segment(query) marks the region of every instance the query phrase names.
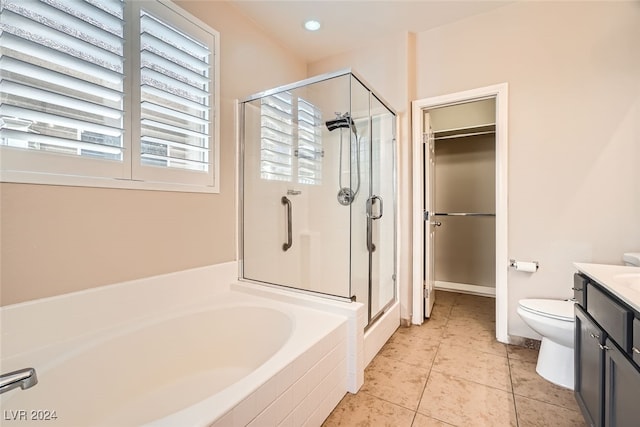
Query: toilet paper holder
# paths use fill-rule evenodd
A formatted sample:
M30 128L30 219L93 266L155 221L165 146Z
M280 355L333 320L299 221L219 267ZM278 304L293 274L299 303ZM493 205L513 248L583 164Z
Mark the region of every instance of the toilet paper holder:
M518 270L529 272L533 272L537 271L539 267L539 263L536 261L522 262L524 261L517 261L513 259L510 259L510 264L509 266Z

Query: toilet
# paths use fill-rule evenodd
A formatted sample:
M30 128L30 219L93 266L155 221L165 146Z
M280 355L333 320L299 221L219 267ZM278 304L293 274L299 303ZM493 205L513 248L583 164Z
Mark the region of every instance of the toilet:
M537 362L536 371L540 376L557 385L570 389L574 388L574 334L575 326L574 301L570 300L536 299L521 299L518 304L517 312L529 327L542 336L541 344Z
M534 299L521 299L518 304L517 312L528 326L542 336L541 344L536 367L537 373L549 381L560 386L570 389L574 389L574 337L575 323L574 300ZM634 253L624 253L623 258L624 265L640 266L640 252Z
M636 266L640 267L640 252L636 252L632 253L625 253L623 256L623 263L628 266Z

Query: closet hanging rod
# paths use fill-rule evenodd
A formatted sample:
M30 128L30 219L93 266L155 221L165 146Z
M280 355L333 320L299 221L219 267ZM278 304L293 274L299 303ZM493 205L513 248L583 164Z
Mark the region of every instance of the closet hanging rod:
M459 212L443 213L437 212L432 215L437 216L485 216L494 217L497 215L494 213L463 213Z
M433 138L436 140L440 140L457 138L474 136L490 134L495 134L495 131L484 131L482 132L474 132L470 133L458 134L446 136L437 136L437 135Z

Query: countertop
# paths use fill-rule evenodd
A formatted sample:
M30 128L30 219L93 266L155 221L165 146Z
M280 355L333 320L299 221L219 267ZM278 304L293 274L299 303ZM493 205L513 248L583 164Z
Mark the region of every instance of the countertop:
M597 282L619 298L638 313L640 313L640 289L635 289L622 281L619 280L618 275L636 274L640 274L640 267L602 264L580 263L573 263L578 270Z

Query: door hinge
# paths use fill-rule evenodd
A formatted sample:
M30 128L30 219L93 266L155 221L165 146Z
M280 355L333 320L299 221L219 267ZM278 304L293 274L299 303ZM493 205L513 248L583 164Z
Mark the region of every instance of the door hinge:
M424 221L428 221L429 219L429 211L424 211L423 214L423 219Z

